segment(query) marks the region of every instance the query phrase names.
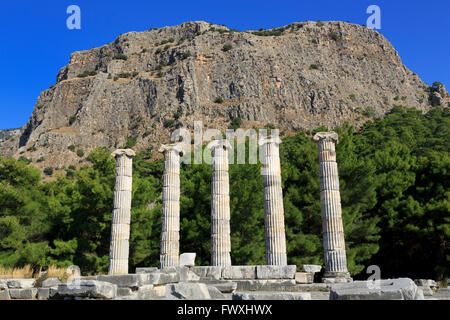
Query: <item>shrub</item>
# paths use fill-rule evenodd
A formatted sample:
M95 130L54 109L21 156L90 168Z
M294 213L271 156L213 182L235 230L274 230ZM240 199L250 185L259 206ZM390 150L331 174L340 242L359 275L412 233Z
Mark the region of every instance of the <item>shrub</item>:
M53 168L49 167L48 167L43 170L44 174L49 175L47 176L52 176L53 172Z
M272 132L271 133L272 129L275 129L275 126L273 124L269 123L265 125L264 128L265 129L267 130L267 134L270 135Z
M222 51L226 52L232 49L232 45L230 44L225 44L222 49Z
M319 66L315 64L311 64L310 67L310 69L318 70L319 68Z
M165 127L167 128L171 127L175 124L175 120L173 119L168 119L170 120L166 120L164 124Z
M132 148L136 145L137 141L137 138L135 137L128 137L125 145L124 148L128 149Z
M33 161L32 160L27 158L23 156L20 156L18 160L27 163L25 164L29 164Z
M374 117L375 115L375 111L372 107L368 107L364 110L363 114L364 116L369 117Z
M235 130L239 128L240 128L240 127L242 123L242 119L239 117L233 119L231 125L230 124L229 129L233 129Z
M77 77L82 78L89 76L94 76L98 73L95 71L84 71L84 72L78 75Z
M182 116L182 108L180 107L174 115L174 119L177 120Z
M82 149L78 149L76 153L78 157L83 157L84 155L84 151Z
M119 78L128 78L132 75L129 73L121 73L117 75Z
M191 55L190 51L185 51L187 52L183 52L181 55L181 57L183 60L189 58Z
M261 36L278 36L282 35L285 30L284 26L280 28L277 28L269 30L265 30L262 28L255 32L253 32L254 35Z
M331 32L329 35L329 36L332 40L337 41L339 38L338 34L334 32Z
M224 102L225 101L221 98L223 97L217 97L214 101L214 102L219 104Z
M145 138L151 134L151 132L152 131L148 130L147 131L146 130L142 136L144 138Z
M72 115L69 119L69 125L72 125L76 120L77 119L75 115L73 117Z
M123 54L117 54L114 58L114 59L121 60L127 60L128 58L129 57Z
M438 91L438 89L440 86L444 86L443 85L441 82L437 81L435 81L434 83L433 81L432 88L436 90L434 91Z

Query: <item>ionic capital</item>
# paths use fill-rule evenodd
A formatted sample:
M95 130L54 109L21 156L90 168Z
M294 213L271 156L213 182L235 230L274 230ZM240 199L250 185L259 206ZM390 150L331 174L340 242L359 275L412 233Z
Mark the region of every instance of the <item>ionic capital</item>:
M207 144L207 148L211 150L212 150L216 148L220 148L220 147L227 150L231 150L233 148L227 139L216 139Z
M313 140L317 143L324 140L327 141L331 141L335 143L335 144L338 143L338 135L336 132L330 131L332 132L319 132L314 135Z
M265 144L275 144L278 146L282 142L280 138L277 136L262 136L259 140L258 144L260 145L258 146L262 146Z
M184 153L184 150L182 144L178 143L173 143L175 144L171 144L161 145L161 146L158 151L162 153L165 153L169 151L174 151L180 155L181 157Z
M121 156L125 155L130 158L134 158L136 156L135 152L131 149L116 149L111 155L111 157L116 158L119 156Z

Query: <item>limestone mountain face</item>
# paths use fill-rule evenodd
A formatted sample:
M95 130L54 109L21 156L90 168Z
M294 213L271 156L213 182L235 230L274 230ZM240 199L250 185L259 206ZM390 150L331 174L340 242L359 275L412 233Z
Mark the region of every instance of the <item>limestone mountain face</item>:
M178 26L142 32L132 32L120 35L114 42L98 48L73 53L69 64L60 70L55 85L41 93L29 121L17 134L0 144L0 150L3 156L27 157L39 167L64 168L84 161L78 149L83 150L85 155L96 146L123 147L130 137L136 140L135 150L155 150L160 144L169 142L172 131L178 127L185 127L192 131L195 120L202 120L205 127L225 130L235 118L241 118L243 128L260 127L271 124L286 133L300 129L312 129L323 124L331 128L348 121L358 127L370 117L383 115L396 103L426 111L429 107L430 94L421 79L403 65L397 51L380 33L362 26L341 22L309 22L292 24L278 31L282 35L268 35L263 33L231 31L225 27L202 22L189 22ZM447 105L449 98L445 88L439 88L440 103Z
M20 134L21 132L21 130L19 129L3 129L5 130L0 130L0 143L6 141L12 137Z

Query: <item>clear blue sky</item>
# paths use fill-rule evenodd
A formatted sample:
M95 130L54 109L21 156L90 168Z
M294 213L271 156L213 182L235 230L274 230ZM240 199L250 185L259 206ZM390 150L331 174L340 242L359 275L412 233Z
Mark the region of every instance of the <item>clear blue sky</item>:
M319 0L266 1L262 0L228 0L224 1L210 0L170 0L148 1L128 0L123 1L83 0L38 0L2 1L0 5L0 28L1 32L0 57L0 106L1 110L0 129L21 127L28 121L40 92L55 83L57 73L61 67L67 64L72 52L100 46L112 41L121 33L146 30L150 27L159 27L175 25L191 20L203 20L242 30L277 27L298 21L335 20L348 21L359 24L365 24L368 16L365 9L373 3L381 8L381 32L397 49L404 64L429 84L438 80L450 88L450 1L446 0L411 1ZM69 30L66 26L66 8L73 3L81 8L81 30Z

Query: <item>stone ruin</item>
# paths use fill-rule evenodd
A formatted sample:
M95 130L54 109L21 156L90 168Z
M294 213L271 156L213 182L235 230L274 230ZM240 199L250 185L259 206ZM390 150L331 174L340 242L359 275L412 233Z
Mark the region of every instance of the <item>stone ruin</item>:
M319 132L312 139L318 144L319 154L320 196L321 204L325 269L319 282L319 277L322 267L317 265L302 265L302 272L297 272L297 265L287 265L285 228L279 152L280 139L276 137L263 137L259 142L263 157L263 166L262 170L264 190L266 265L246 266L233 266L231 262L229 178L228 171L228 151L232 148L227 140L215 140L207 145L212 154L211 207L211 266L195 266L195 253L179 253L180 209L180 158L184 153L179 143L164 145L158 150L164 154L164 171L162 181L162 220L160 250L160 267L136 268L135 273L129 273L128 267L132 178L132 163L135 152L129 149L119 149L111 154L116 160L116 180L114 192L114 207L112 217L109 268L108 275L91 276L83 277L79 274L71 274L67 283L51 278L44 280L37 289L33 279L18 279L0 280L0 299L109 299L132 300L159 299L209 299L264 300L276 299L289 300L334 299L338 300L387 299L423 299L424 293L431 296L436 288L429 280L417 280L415 284L411 279L380 280L377 287L371 288L366 281L352 281L347 267L335 146L339 136L333 132Z

